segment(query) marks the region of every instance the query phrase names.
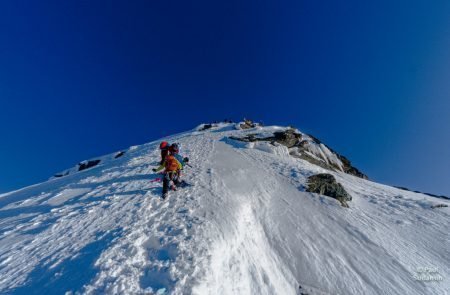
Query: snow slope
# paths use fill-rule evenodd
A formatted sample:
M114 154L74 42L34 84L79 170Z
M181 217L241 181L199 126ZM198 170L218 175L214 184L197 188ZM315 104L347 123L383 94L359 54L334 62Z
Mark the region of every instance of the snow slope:
M158 141L131 148L119 159L106 155L98 166L79 172L72 169L68 175L0 196L0 294L9 294L156 294L448 294L450 290L449 275L450 260L449 225L449 208L430 209L435 204L449 204L449 200L439 199L382 185L339 172L332 172L290 155L286 147L262 142L245 144L227 138L252 133L268 134L284 128L275 126L236 131L233 124L221 124L215 128L204 131L194 130L165 139L180 144L183 155L189 156L192 167L185 171L184 178L192 185L172 193L165 202L160 199L161 183L155 180L160 177L150 171L159 161ZM306 192L304 186L308 176L323 172L332 173L354 198L345 209L334 199ZM417 276L427 273L439 281L417 280Z

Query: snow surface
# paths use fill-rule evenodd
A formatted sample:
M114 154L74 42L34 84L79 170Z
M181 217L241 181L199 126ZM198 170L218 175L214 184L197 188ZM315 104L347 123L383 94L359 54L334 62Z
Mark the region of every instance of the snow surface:
M262 142L247 144L232 140L227 137L256 133L266 136L283 128L278 126L236 130L233 124L220 124L214 128L204 131L195 130L164 139L180 143L182 154L189 157L191 165L184 173L184 179L192 185L172 193L166 201L160 199L161 183L155 180L160 176L150 172L159 160L158 142L131 147L121 158L103 157L100 165L80 172L71 170L69 175L0 196L0 293L7 294L176 294L446 294L450 291L449 274L450 259L449 228L449 208L430 209L432 205L450 203L446 200L406 191L368 181L339 172L332 172L291 156L284 146ZM307 177L320 172L332 173L353 197L348 209L343 207L336 200L304 191ZM415 277L425 270L430 270L441 281L422 281ZM327 149L320 149L317 153L327 153Z

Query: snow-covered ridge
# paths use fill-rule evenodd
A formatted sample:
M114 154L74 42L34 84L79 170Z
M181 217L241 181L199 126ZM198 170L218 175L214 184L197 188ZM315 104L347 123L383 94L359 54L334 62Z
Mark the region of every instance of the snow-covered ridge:
M288 129L280 126L259 126L238 130L234 123L220 123L205 129L201 127L164 139L181 144L181 154L189 156L191 165L184 172L184 179L191 185L172 193L166 201L161 200L160 176L151 172L159 160L158 141L127 149L124 154L116 158L116 153L102 157L97 165L80 171L76 166L67 175L0 196L0 294L7 294L127 294L447 294L450 290L448 278L450 262L448 235L449 208L436 205L448 205L450 201L378 184L292 155L293 148L276 142L264 141L242 142L231 138L243 138L252 134L263 139ZM318 194L306 192L305 188L308 177L319 173L330 173L353 197L348 209L341 207L338 201ZM337 161L311 137L312 147L306 150L319 161ZM309 141L306 134L301 139Z

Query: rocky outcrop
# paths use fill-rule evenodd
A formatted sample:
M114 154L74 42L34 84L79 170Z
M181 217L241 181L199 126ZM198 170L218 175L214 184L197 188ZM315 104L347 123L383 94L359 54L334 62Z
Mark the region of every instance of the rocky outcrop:
M432 204L431 209L440 208L445 208L449 206L445 204L435 204L437 205L433 205Z
M201 131L202 131L210 129L215 125L212 124L205 124L198 130Z
M284 131L274 132L274 137L273 139L274 141L284 145L289 148L291 148L300 144L302 137L302 135L298 133L293 129L288 129Z
M319 193L317 194L328 196L337 200L340 201L341 205L345 207L348 207L347 201L351 201L353 197L351 197L340 183L338 183L333 175L325 173L321 173L323 174L319 174L311 176L308 178L307 186L308 184L307 190L308 192Z
M90 161L85 161L78 164L78 171L82 171L93 167L97 165L102 161L100 160L88 160Z
M65 171L65 172L58 173L53 176L53 177L58 178L66 176L69 174L69 171Z
M351 164L351 162L345 157L337 153L313 136L309 135L303 135L293 128L287 128L286 130L274 132L272 136L261 137L256 134L249 134L243 137L229 137L232 139L248 142L263 141L268 141L272 143L279 143L289 148L290 155L302 159L326 169L337 171L341 171L364 179L368 179L368 177Z
M258 137L258 134L248 134L243 137L236 137L232 136L229 138L241 141L248 142L264 141L275 142L282 144L289 148L296 146L300 143L302 136L301 134L295 132L295 130L287 129L288 130L274 132L273 136L269 137Z
M114 159L116 159L123 156L125 153L125 151L119 151L121 152L117 152L114 157Z
M240 123L239 127L242 129L247 129L254 128L258 125L257 124L250 120L246 119L243 119L245 120L241 123Z

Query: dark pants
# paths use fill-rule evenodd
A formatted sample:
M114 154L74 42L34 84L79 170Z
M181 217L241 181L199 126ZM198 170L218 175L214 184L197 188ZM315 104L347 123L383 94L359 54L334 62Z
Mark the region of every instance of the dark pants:
M175 171L173 172L167 172L164 174L163 183L163 195L167 194L169 189L170 189L170 182L172 181L176 187L179 183L179 174Z

